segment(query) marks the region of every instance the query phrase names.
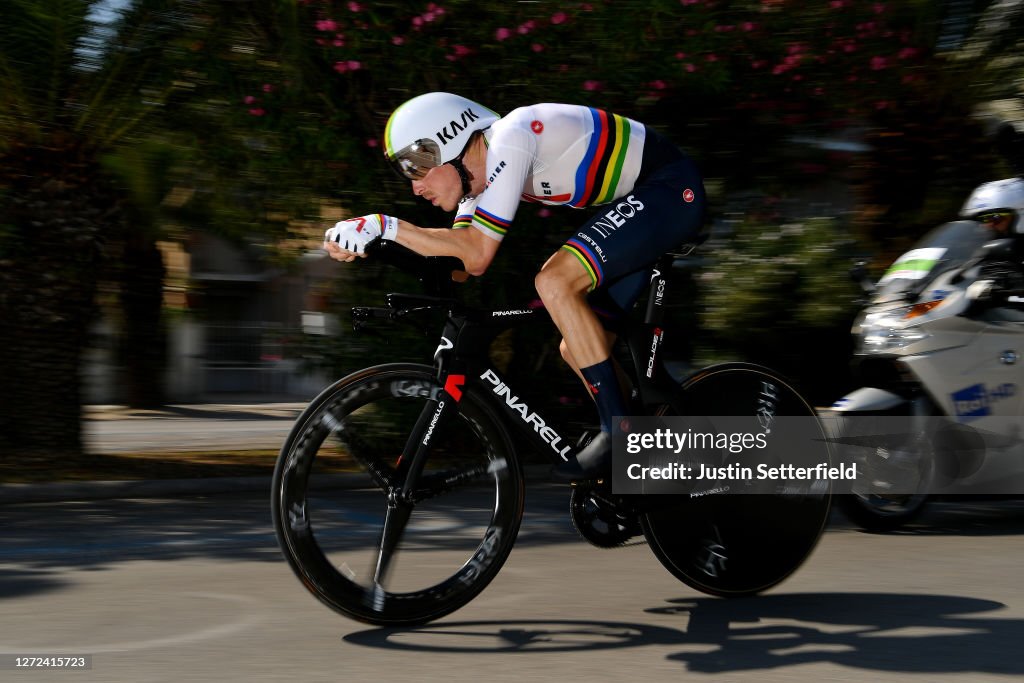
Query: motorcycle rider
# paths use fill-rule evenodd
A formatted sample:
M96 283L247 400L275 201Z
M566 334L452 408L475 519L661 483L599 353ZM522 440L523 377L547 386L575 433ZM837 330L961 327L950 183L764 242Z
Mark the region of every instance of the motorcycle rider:
M1001 250L983 258L978 265L979 271L977 280L968 288L968 297L978 301L993 301L1024 292L1024 179L1017 177L982 184L974 190L965 203L960 213L963 218L976 221L988 228L994 240L1009 239L1012 243L1007 250Z
M568 481L606 477L611 471L611 431L629 429L625 420L615 425L612 418L629 414L610 351L614 337L593 309L627 312L646 285L649 267L665 252L697 236L704 217L704 187L693 162L672 143L640 122L586 106L547 103L518 108L503 117L478 103L450 93L432 92L413 98L397 108L386 123L385 156L410 183L413 193L456 215L451 229L428 229L379 213L337 223L325 236L325 247L333 259L348 262L363 256L366 244L376 237L393 240L424 256L453 256L461 259L471 276L485 273L523 200L579 208L602 206L545 263L534 280L537 292L562 335L561 354L589 389L601 419L601 433L575 457L555 468L556 477Z

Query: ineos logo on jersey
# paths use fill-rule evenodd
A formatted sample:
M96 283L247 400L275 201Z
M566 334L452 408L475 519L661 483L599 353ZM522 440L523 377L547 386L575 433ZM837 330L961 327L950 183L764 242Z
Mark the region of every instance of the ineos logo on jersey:
M695 194L692 189L687 188L682 195L684 201L688 203L692 203L695 198Z
M645 209L645 205L633 195L629 195L613 209L605 213L603 217L592 224L593 229L603 237L607 236L625 224L626 220L632 217Z
M534 120L531 124L531 129L534 133L539 135L543 132L544 128L544 124L538 120Z
M474 112L468 107L461 115L461 123L453 120L446 126L436 133L436 136L444 146L450 141L454 141L462 131L468 127L468 124L478 119L479 115Z

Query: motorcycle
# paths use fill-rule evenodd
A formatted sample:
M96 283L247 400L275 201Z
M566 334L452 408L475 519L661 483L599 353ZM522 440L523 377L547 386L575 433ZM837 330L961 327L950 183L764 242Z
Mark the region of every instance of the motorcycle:
M1013 240L992 240L987 228L973 221L955 221L936 228L898 259L874 287L860 274L871 298L851 328L856 340L855 371L864 385L835 402L832 409L836 442L861 471L849 494L839 497L839 504L850 520L867 530L893 530L917 518L933 495L1000 494L1024 492L1024 444L1020 437L1024 375L1024 291L1020 260L1013 260Z

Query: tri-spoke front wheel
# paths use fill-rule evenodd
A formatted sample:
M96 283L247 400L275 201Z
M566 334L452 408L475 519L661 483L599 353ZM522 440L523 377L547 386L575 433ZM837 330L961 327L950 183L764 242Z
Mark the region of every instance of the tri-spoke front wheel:
M520 525L524 499L522 471L508 437L488 405L467 391L460 402L458 417L436 426L427 463L412 487L405 487L408 465L398 461L421 414L442 394L431 367L406 364L378 366L344 378L321 394L299 418L279 456L273 481L272 506L275 529L284 555L304 586L330 607L350 617L381 625L411 625L439 618L466 604L493 579L509 554Z

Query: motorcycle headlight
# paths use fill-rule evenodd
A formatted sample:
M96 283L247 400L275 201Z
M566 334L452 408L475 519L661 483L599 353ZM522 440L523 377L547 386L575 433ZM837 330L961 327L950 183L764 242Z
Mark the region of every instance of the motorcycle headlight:
M928 338L929 334L916 327L907 327L905 321L919 315L914 306L910 306L886 312L875 316L869 315L861 322L858 343L858 352L866 354L892 352Z

